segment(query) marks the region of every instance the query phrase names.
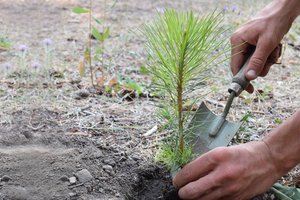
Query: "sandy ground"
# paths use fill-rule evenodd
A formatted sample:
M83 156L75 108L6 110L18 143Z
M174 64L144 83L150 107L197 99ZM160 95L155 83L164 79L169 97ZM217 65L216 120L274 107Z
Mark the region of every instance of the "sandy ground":
M153 164L153 156L158 143L165 135L159 133L144 137L145 133L159 123L154 111L158 99L144 98L134 98L128 102L121 97L109 97L99 94L91 89L88 77L79 78L78 64L83 54L88 29L87 16L73 14L70 9L75 6L86 6L86 1L74 0L50 0L46 1L32 0L18 0L13 2L9 0L0 0L0 35L8 37L15 45L9 50L0 50L1 81L0 90L0 173L0 199L27 199L31 200L56 199L144 199L158 188L162 190L161 194L154 195L152 199L164 199L163 195L170 189L170 175L161 167ZM201 14L210 9L218 8L225 11L224 22L231 32L242 23L267 1L257 1L254 6L252 1L198 1L194 0L184 1L130 1L118 1L113 8L103 12L104 1L95 1L94 12L98 18L107 18L106 24L111 27L111 34L106 43L106 57L110 59L113 70L146 85L150 82L149 77L139 73L139 68L147 62L143 46L144 39L135 33L143 23L152 19L156 12L166 7L174 7L181 10L191 9ZM300 73L299 62L299 52L295 47L298 41L292 41L287 37L282 64L274 66L267 78L255 81L257 92L253 95L244 94L236 101L230 114L230 120L240 120L247 112L252 115L232 143L238 143L257 140L284 120L296 110L300 102L298 77ZM37 60L42 63L45 57L42 42L46 37L52 39L52 63L50 71L64 74L63 78L49 78L42 76L44 68L39 69L36 77L9 76L18 69L18 47L22 44L28 45L29 53L26 59L28 71L34 71L30 63ZM223 109L227 96L227 85L230 81L229 62L213 70L216 77L211 84L214 91L204 98L211 109L218 113ZM281 180L287 184L293 184L297 177L297 169ZM271 199L270 195L265 194L261 199ZM11 62L10 70L4 67ZM295 29L299 28L296 23ZM107 1L108 5L113 3Z

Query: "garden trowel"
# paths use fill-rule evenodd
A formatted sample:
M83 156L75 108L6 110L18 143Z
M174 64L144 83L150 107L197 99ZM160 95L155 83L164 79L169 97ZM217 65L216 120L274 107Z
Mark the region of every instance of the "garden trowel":
M194 145L194 153L201 155L202 154L216 147L227 146L230 142L240 127L242 123L240 122L230 122L225 119L228 113L234 98L239 96L244 89L248 86L250 81L246 79L244 75L244 71L248 65L249 59L248 59L238 73L233 77L232 82L228 90L230 94L228 99L224 110L221 116L216 115L211 111L207 107L204 102L202 102L195 114L189 126L189 132L193 134L192 137L192 141Z

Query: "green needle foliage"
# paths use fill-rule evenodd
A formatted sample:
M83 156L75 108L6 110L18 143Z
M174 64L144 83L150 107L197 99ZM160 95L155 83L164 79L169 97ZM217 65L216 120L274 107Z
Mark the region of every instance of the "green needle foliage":
M192 147L187 138L188 123L191 118L191 109L201 94L195 96L195 91L204 87L205 83L209 77L207 71L212 65L220 54L216 52L224 43L221 36L224 31L220 24L222 20L220 14L213 13L200 18L194 15L193 12L178 12L173 9L168 9L162 14L158 13L158 17L151 23L144 25L142 32L147 39L146 48L149 57L148 70L153 79L155 89L161 94L164 94L165 100L159 115L166 120L169 128L174 131L168 142L163 146L158 154L158 159L163 162L171 168L178 166L177 168L185 164L192 159ZM184 106L190 104L188 108Z

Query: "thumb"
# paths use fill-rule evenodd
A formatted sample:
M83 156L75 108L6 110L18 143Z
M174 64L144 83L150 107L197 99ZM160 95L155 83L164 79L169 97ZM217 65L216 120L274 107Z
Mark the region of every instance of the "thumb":
M252 80L257 78L261 73L264 69L264 67L268 57L272 51L273 50L272 45L269 45L262 39L258 41L256 48L252 56L249 61L248 68L245 75L248 80Z

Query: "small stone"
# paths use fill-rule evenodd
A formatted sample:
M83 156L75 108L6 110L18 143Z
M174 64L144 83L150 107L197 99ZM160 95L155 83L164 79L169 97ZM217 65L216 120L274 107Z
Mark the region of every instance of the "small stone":
M131 156L132 160L136 161L140 160L140 157L136 155L133 155Z
M62 176L58 179L64 182L70 181L69 180L69 178L65 175Z
M110 165L111 166L115 166L116 164L116 162L112 159L107 159L103 161L104 163Z
M110 165L103 165L102 169L103 167L103 170L110 172L114 171L113 170L113 167Z
M119 162L123 162L127 160L127 158L123 156L121 158L120 156Z
M89 184L89 186L86 186L86 189L88 193L92 192L92 188Z
M76 177L71 177L70 176L69 181L71 184L75 184L77 180Z
M77 194L72 192L70 193L69 194L70 197L74 197L78 195Z
M104 193L105 192L103 188L99 188L99 190L97 190L101 193Z
M5 175L1 178L1 181L6 182L10 181L11 179L9 176Z
M79 91L75 92L74 98L78 100L86 98L90 96L90 92L88 90L84 89L80 89Z
M75 175L81 183L85 183L90 181L94 178L93 177L90 172L86 169L81 169L83 170L78 171Z
M102 151L98 150L99 151L94 151L96 152L92 153L92 158L97 159L102 157L103 155Z
M99 177L97 178L101 181L105 181L109 179L106 177Z

